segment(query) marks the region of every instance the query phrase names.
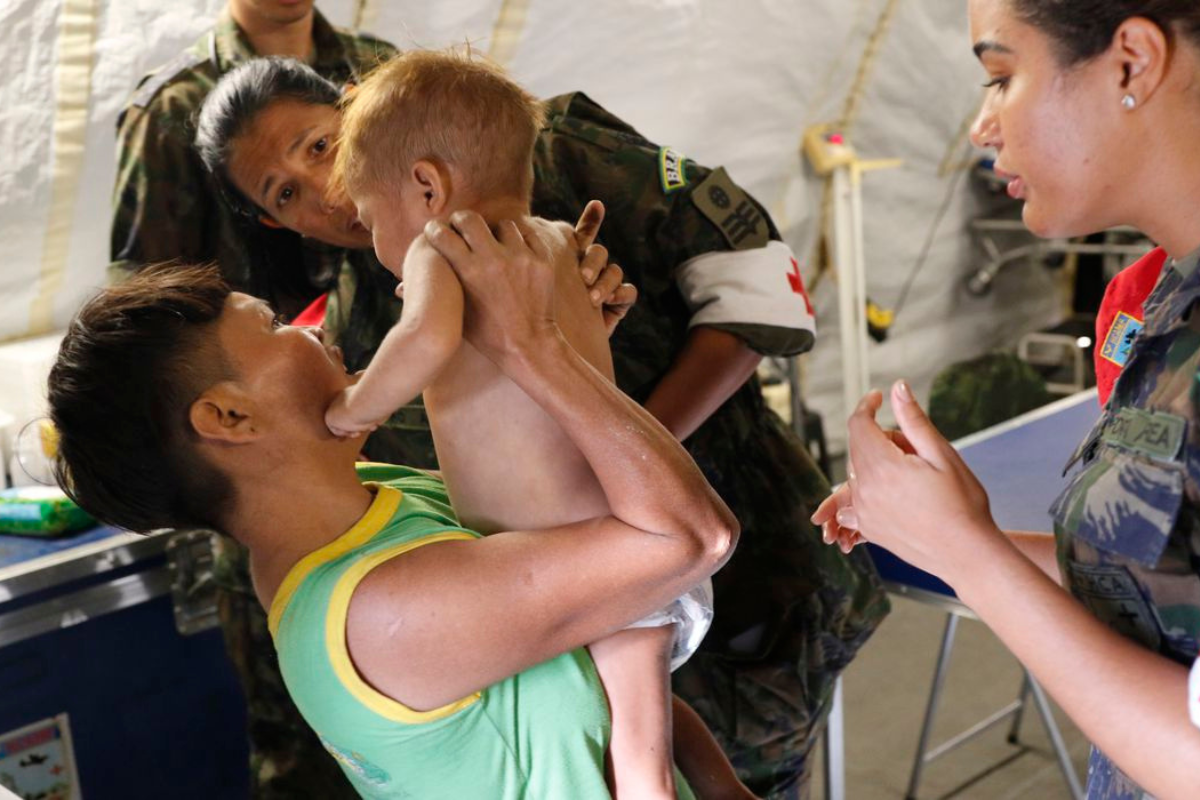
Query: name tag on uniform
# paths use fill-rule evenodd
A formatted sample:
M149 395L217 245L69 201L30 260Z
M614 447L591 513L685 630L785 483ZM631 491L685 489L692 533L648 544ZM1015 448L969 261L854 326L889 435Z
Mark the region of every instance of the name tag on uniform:
M1128 360L1134 340L1139 332L1144 328L1144 322L1124 312L1120 312L1116 316L1102 345L1100 354L1102 358L1120 367L1124 367Z
M1186 430L1186 420L1176 415L1128 407L1121 409L1104 430L1102 440L1153 459L1170 461L1175 459L1181 451Z

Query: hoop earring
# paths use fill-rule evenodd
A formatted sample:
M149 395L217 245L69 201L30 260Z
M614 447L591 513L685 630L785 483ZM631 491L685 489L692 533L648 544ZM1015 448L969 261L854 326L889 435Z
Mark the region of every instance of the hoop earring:
M1137 100L1135 96L1127 93L1122 97L1121 102L1122 107L1126 110L1131 111L1135 109L1137 105Z

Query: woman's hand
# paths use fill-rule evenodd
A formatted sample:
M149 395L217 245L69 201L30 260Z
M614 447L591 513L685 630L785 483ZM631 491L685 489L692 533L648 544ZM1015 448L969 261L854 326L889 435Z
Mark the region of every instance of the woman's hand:
M811 518L812 522L821 526L823 539L826 544L835 544L847 555L854 547L867 541L861 534L848 483L843 483L833 488L832 494L820 504ZM904 453L914 454L912 447L902 432L897 430L883 431ZM849 474L854 475L853 464L849 463Z
M836 545L847 555L855 546L866 541L859 530L857 520L852 503L851 493L848 484L844 483L835 487L830 495L819 506L811 518L812 523L822 526L822 540L827 544Z
M900 437L881 430L875 418L883 398L879 392L870 392L860 403L848 422L850 455L849 511L843 494L817 511L823 526L831 516L838 527L835 538L843 540L842 529L856 529L864 538L885 547L910 563L952 584L978 566L978 545L987 537L1002 536L991 518L986 493L952 446L939 434L915 400L907 384L901 380L892 387L891 401Z

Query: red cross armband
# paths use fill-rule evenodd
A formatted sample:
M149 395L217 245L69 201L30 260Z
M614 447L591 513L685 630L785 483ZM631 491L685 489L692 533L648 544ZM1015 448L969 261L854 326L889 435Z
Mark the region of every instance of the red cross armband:
M801 278L798 263L789 247L781 241L769 241L765 246L754 249L705 253L685 262L676 270L676 282L693 315L689 325L747 324L816 332L815 314Z

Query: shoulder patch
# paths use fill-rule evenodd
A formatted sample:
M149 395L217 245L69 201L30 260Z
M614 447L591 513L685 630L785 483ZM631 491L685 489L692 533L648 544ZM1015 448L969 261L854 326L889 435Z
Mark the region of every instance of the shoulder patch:
M770 226L757 205L750 200L742 189L732 181L723 167L716 169L691 192L692 201L701 213L720 229L727 242L734 250L744 250L765 247L770 240Z
M687 180L685 168L686 156L671 147L660 147L658 155L658 169L661 184L664 194L670 194L683 188L687 185Z
M164 85L183 72L206 60L205 56L189 48L162 67L147 76L139 85L130 104L144 109Z
M1120 367L1124 367L1132 350L1133 342L1137 335L1144 327L1143 321L1125 312L1119 312L1115 318L1101 346L1100 357Z

